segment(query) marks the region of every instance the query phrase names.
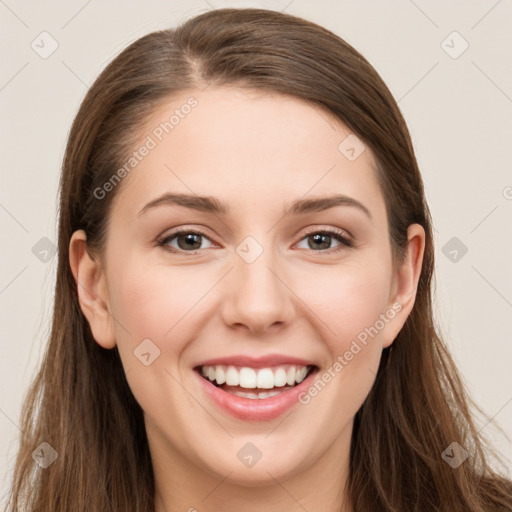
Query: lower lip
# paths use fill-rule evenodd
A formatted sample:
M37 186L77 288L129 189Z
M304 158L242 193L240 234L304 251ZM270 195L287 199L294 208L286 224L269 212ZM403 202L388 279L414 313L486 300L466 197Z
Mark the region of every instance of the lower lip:
M278 395L263 399L252 399L235 396L223 390L204 378L196 371L194 371L201 383L201 385L208 396L221 408L236 418L248 421L266 421L274 419L283 414L297 403L299 394L309 388L317 370L316 367L304 381L294 387L282 392ZM251 388L247 391L254 391Z

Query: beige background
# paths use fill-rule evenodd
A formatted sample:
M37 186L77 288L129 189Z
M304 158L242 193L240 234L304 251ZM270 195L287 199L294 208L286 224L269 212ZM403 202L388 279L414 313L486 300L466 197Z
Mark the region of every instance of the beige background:
M510 434L512 430L512 243L511 239L512 203L512 43L511 38L512 2L508 0L456 1L397 0L382 2L349 0L341 2L296 0L245 2L215 0L148 2L82 0L45 2L4 0L0 2L1 76L0 80L1 156L0 220L2 245L0 274L1 347L0 370L0 490L4 496L17 447L18 423L22 397L32 377L45 345L52 305L56 258L44 263L45 237L55 242L57 182L67 134L78 106L88 87L107 63L126 45L147 32L172 26L197 13L226 6L259 6L299 15L333 30L360 51L379 72L395 96L409 125L424 178L436 230L437 261L436 266L439 323L474 399ZM478 424L495 441L501 453L512 460L512 446L489 425ZM454 262L453 236L469 249ZM45 59L39 53L50 50L53 38L59 47ZM455 59L466 44L470 46Z

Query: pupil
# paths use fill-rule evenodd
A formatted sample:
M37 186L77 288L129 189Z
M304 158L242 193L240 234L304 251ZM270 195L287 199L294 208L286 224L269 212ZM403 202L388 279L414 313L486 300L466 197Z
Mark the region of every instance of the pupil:
M323 244L325 246L320 248L322 249L328 249L330 244L329 243L331 237L329 236L331 235L323 234L316 234L311 237L314 239L314 243L318 243L322 244L322 239L326 239L329 241L325 242L324 240Z
M180 248L184 249L189 248L195 249L199 249L201 244L199 240L202 235L191 233L178 237L178 239ZM320 244L320 249L329 249L331 236L327 234L318 233L310 236L314 240L313 244ZM183 244L179 242L183 239L187 241Z
M179 237L178 238L178 243L180 247L180 248L185 249L189 248L196 249L200 248L200 243L199 238L201 235L191 233L189 234L183 235ZM180 242L183 238L184 238L186 241L184 248ZM196 244L194 247L193 245L195 240Z

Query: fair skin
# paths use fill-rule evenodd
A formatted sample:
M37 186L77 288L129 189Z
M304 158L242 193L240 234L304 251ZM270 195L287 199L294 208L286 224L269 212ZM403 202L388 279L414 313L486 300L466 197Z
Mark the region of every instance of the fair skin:
M372 388L383 348L390 346L412 309L424 251L425 235L420 225L410 225L407 257L400 269L393 271L385 204L376 179L373 156L369 148L351 162L337 148L351 130L299 99L229 87L213 87L181 93L160 106L141 132L141 142L193 94L199 104L118 184L110 215L107 242L101 257L93 258L87 253L85 232L75 231L70 244L70 263L78 288L80 304L98 344L107 349L118 347L130 388L143 410L156 481L155 512L184 510L212 511L349 511L342 488L346 479L353 418ZM237 354L253 356L283 354L311 361L322 376L364 329L374 325L397 302L400 308L309 403L295 403L287 413L266 421L240 419L222 409L205 394L194 368L200 361ZM229 214L202 212L175 205L160 205L139 213L146 204L166 192L215 197L229 205ZM285 209L295 200L335 195L351 196L369 210L346 205L284 217ZM205 233L187 253L186 240L176 237L167 241L174 253L156 243L178 227ZM146 338L159 348L161 354L147 367L133 352ZM249 264L236 249L247 236L253 237L264 251ZM315 241L312 234L335 228L351 235L355 244L349 248L333 237ZM263 455L251 468L243 464L236 453L250 441Z

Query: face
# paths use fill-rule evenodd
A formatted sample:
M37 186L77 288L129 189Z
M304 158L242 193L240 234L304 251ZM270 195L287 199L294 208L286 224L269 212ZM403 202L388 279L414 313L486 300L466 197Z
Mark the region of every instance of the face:
M115 191L101 268L84 256L72 267L96 301L80 300L97 342L108 349L117 344L131 390L143 410L154 464L180 460L181 467L191 467L247 485L258 485L273 479L287 479L331 459L338 462L347 456L353 419L372 387L383 348L391 344L412 307L422 255L411 257L397 273L393 271L385 202L377 182L374 157L346 127L322 111L296 99L230 87L208 88L204 91L190 90L161 105L141 132L138 161ZM421 234L414 225L408 238L420 240L416 254L421 253ZM179 109L171 128L164 124Z

